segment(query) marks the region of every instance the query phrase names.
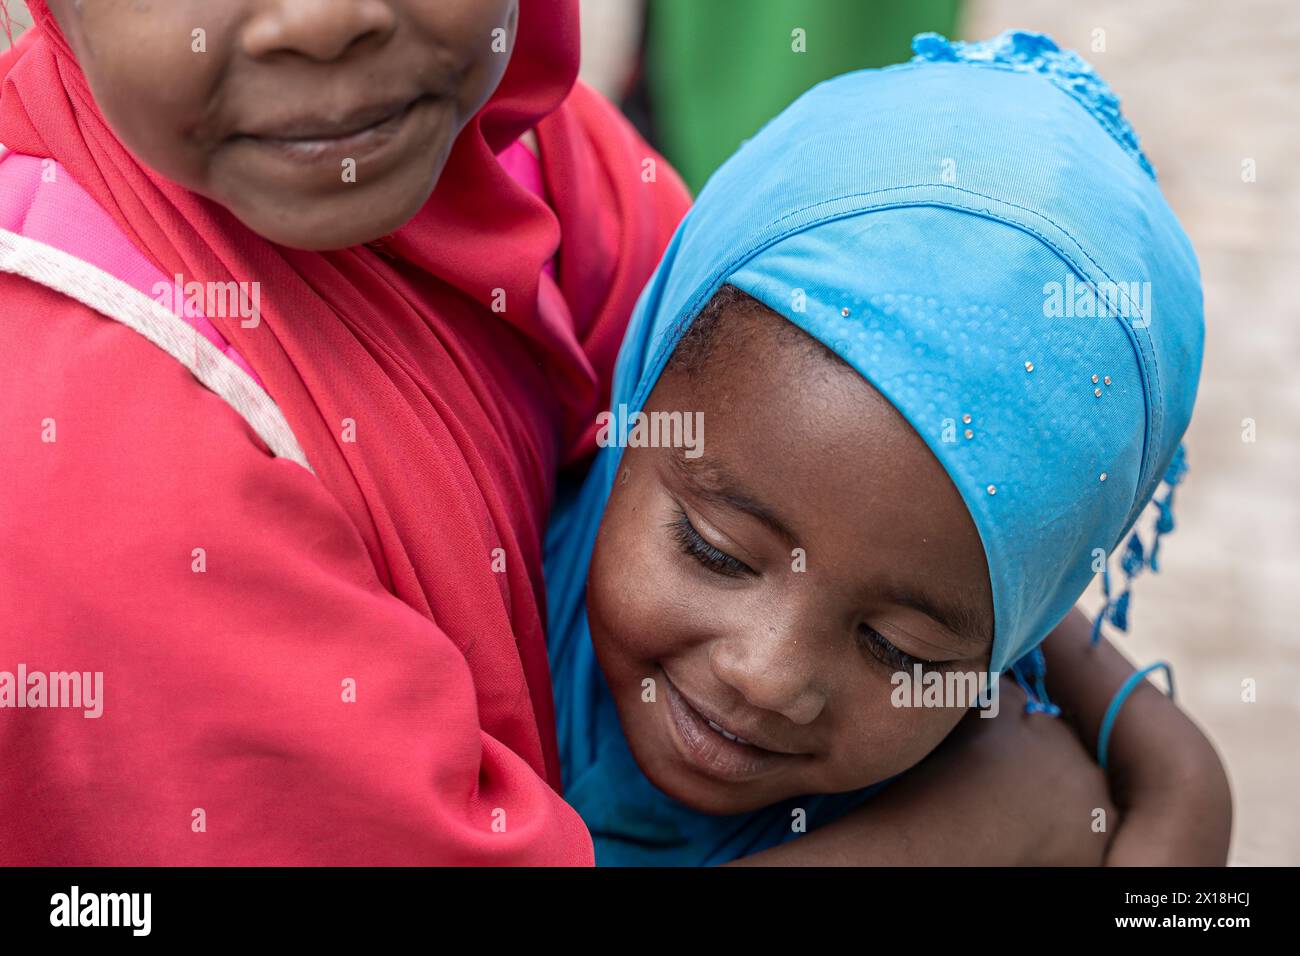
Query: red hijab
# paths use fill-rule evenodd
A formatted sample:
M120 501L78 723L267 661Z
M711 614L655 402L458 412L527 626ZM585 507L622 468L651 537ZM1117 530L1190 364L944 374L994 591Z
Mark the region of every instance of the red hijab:
M575 82L578 56L577 4L522 0L515 51L499 88L459 137L434 195L412 220L381 242L326 254L286 249L253 234L225 209L145 169L115 137L96 106L84 75L44 0L28 3L36 27L0 60L0 143L16 152L57 159L164 273L203 281L259 281L262 323L248 330L235 319L211 318L280 406L317 476L358 532L383 587L431 622L456 645L468 665L481 728L558 787L559 776L542 623L541 541L556 471L592 450L595 414L606 400L616 352L637 296L689 200L664 163L657 184L642 183L639 173L649 150L610 106ZM494 157L528 129L536 129L550 207L513 181ZM542 266L558 254L558 312L538 313ZM508 311L496 314L489 308L495 289L505 289ZM356 441L342 440L343 420L355 420Z

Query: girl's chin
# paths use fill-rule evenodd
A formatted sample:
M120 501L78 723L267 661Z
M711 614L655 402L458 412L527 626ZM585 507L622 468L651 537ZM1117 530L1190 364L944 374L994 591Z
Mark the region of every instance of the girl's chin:
M788 787L781 787L778 780L726 783L709 778L685 762L673 743L660 734L650 733L628 737L629 747L639 768L656 788L674 800L695 811L713 816L731 816L759 810L795 795Z
M689 772L671 770L657 776L646 774L656 787L674 800L695 811L714 816L732 816L756 811L787 799L791 795L780 792L768 796L758 790L746 787L743 792L702 781Z
M320 214L318 221L305 223L301 220L291 223L288 217L266 216L267 206L259 207L249 216L240 215L236 207L230 207L246 226L263 237L282 246L307 251L328 251L348 248L379 240L397 231L418 213L427 197L414 196L399 204L403 207L402 215L375 219L372 211L385 206L367 206L359 208L356 197L348 196L332 200L318 201L313 204Z

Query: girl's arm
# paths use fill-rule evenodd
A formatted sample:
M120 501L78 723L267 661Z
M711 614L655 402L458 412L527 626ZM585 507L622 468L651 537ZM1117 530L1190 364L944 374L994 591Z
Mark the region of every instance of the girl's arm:
M1170 699L1145 681L1124 702L1113 728L1109 745L1108 774L1111 794L1121 814L1106 857L1107 865L1224 865L1227 856L1232 822L1231 794L1222 763L1208 739ZM1049 692L1066 713L1089 752L1095 754L1100 723L1116 691L1135 670L1107 640L1091 645L1091 624L1077 609L1062 622L1044 644Z
M1115 816L1103 775L1065 721L1024 713L1025 696L1016 685L1003 679L998 717L981 719L974 711L963 720L940 748L861 807L841 819L781 845L734 862L739 865L1099 865L1103 860L1109 835L1096 829L1100 809L1110 821Z

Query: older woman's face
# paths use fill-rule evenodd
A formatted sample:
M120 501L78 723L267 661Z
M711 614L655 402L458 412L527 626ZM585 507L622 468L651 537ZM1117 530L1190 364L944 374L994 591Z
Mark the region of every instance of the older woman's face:
M515 30L518 0L178 0L150 4L129 0L49 0L49 5L78 58L102 113L120 140L142 162L164 176L223 205L254 231L283 245L306 249L334 249L374 240L399 228L423 206L435 187L457 135L495 89L506 68Z
M811 347L795 347L784 319L754 307L726 317L703 375L669 369L654 389L645 410L703 412L703 454L693 460L670 448L627 448L596 543L587 594L593 641L633 754L643 771L668 794L706 813L738 813L800 795L857 789L905 770L931 751L966 713L962 706L895 707L895 675L920 661L925 671L982 671L990 656L993 613L983 546L961 498L934 456L894 408L857 374Z

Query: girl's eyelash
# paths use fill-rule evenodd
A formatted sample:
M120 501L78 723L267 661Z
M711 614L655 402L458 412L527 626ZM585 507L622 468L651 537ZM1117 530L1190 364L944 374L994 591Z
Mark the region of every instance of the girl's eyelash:
M939 671L943 669L948 662L925 661L908 654L900 649L874 629L864 624L858 630L859 642L866 645L867 650L881 662L897 670L901 670L912 673L915 666L920 666L923 672Z
M697 560L701 565L714 572L727 577L737 577L754 573L746 564L713 546L701 536L691 523L684 510L679 507L670 523L670 530L673 537L683 552Z

